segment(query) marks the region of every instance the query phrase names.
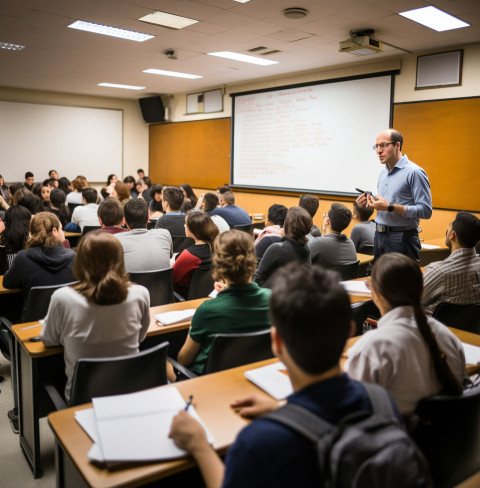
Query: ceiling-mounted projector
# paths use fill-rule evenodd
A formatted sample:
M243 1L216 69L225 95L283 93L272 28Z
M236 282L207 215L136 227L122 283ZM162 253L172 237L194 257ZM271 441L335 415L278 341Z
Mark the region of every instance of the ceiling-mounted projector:
M368 36L355 36L344 41L340 42L339 52L348 52L352 54L359 55L366 55L373 54L378 52L382 52L382 42L375 39L373 39Z

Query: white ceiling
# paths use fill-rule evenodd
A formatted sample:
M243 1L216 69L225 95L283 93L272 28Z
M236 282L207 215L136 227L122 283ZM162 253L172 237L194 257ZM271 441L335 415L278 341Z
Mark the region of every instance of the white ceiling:
M405 52L386 45L383 53L365 57L338 52L339 42L348 38L351 30L373 28L377 39L410 52L422 52L467 44L480 41L480 0L435 0L428 2L421 0L253 0L244 4L228 0L5 0L0 3L0 41L25 45L22 51L0 50L0 86L125 98L137 98L156 93L169 94L198 91L223 85L306 70L397 55ZM437 32L397 15L400 11L433 5L469 23L471 27L443 32ZM75 30L65 27L77 19L152 34L156 38L140 43ZM268 57L280 63L269 66L258 66L205 55L207 52L228 50L243 53L259 46L281 51ZM200 22L181 30L173 30L141 22L137 19L157 10L193 18ZM189 80L142 73L147 68L153 68L203 75L201 79ZM303 20L288 20L281 12L288 7L302 7L310 12ZM144 91L135 91L98 87L100 82L146 86ZM162 52L171 48L177 51L178 60L168 59Z

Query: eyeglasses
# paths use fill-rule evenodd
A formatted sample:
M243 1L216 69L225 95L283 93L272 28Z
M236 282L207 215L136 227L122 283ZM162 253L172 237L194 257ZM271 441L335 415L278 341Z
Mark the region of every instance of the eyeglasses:
M373 150L376 151L378 150L378 148L384 149L388 147L387 146L391 144L394 145L397 143L395 142L384 142L377 145L377 144L373 146L372 147Z

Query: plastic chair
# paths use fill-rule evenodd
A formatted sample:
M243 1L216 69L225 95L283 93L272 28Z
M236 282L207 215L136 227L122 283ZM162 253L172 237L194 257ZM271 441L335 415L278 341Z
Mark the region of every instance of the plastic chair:
M357 252L361 254L369 255L373 255L374 250L374 246L373 244L369 245L368 244L364 244L359 248Z
M419 447L423 452L429 463L435 487L451 487L459 483L480 470L480 384L465 390L461 396L445 395L437 395L425 398L419 402L415 412L421 419L411 435Z
M186 300L190 300L207 297L213 291L214 287L214 281L212 275L212 268L208 267L209 268L198 268L193 271L189 284L187 289Z
M246 333L224 334L219 334L214 337L209 353L203 374L208 374L263 360L269 359L274 357L271 347L270 329ZM195 378L197 375L191 371L170 358L167 358L178 371L189 378Z
M173 285L173 268L166 268L166 269L150 271L136 272L129 272L130 280L135 283L144 286L149 290L150 296L150 306L156 306L171 303L174 301Z
M362 335L363 333L363 325L364 321L368 318L376 320L380 318L381 314L377 307L372 300L365 300L367 301L353 303L351 306L356 326L355 336Z
M195 243L194 239L189 237L183 236L172 236L173 253L178 253L191 246Z
M83 236L89 232L101 229L101 226L84 226L82 232L82 236Z
M72 214L76 207L83 206L83 204L82 203L78 204L74 203L69 203L67 204L70 212L70 217Z
M163 343L135 354L105 358L86 358L78 360L74 370L69 407L89 402L95 397L125 394L143 390L167 384L166 361L169 342ZM68 407L61 394L49 383L44 385L57 410Z
M238 225L233 227L234 229L242 231L248 233L252 238L253 240L254 228L254 224L252 223L253 224L242 225Z
M36 321L44 318L47 314L50 301L52 295L57 289L77 283L76 281L74 282L49 286L36 286L31 288L28 297L26 311L22 321L27 322Z
M343 281L347 280L356 279L358 276L359 259L357 261L340 265L326 266L329 269L335 270L340 274Z
M480 334L480 304L468 304L466 305L441 302L436 308L433 314L433 317L448 326L470 332L477 334Z

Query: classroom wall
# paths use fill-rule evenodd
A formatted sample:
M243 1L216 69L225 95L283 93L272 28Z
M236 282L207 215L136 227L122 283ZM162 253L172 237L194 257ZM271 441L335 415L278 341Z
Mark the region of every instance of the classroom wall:
M121 177L129 175L137 176L136 170L141 167L147 171L149 162L149 125L144 122L141 113L137 100L129 100L125 99L87 96L19 89L0 87L0 100L8 101L71 106L119 109L123 111L123 169ZM68 161L65 161L65 168L59 167L54 168L62 175L72 178L78 175L73 175L68 172ZM25 168L25 172L29 170L35 173L35 163L33 160L31 167ZM42 175L35 175L37 180L43 179ZM9 163L1 161L2 166ZM109 174L105 173L105 180ZM95 184L104 182L91 182ZM49 175L44 175L45 179Z
M229 85L225 86L224 105L224 111L213 114L204 114L186 115L186 93L178 94L170 98L173 122L199 120L231 116L231 102L230 93L240 92L306 82L365 74L391 70L400 69L400 74L396 76L395 83L394 103L413 101L480 96L480 42L468 45L411 54L407 54L375 60L375 55L355 63L308 71L277 77L257 79L249 82ZM462 82L462 86L455 87L415 90L416 70L417 55L431 54L438 52L451 51L457 49L464 49ZM207 89L218 89L218 86L212 86Z

